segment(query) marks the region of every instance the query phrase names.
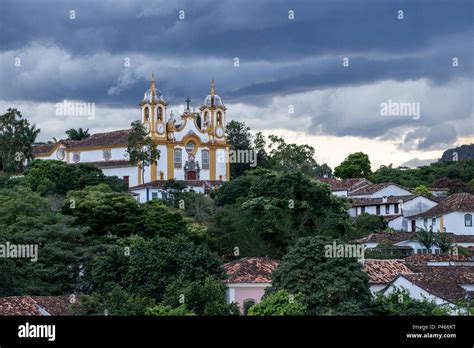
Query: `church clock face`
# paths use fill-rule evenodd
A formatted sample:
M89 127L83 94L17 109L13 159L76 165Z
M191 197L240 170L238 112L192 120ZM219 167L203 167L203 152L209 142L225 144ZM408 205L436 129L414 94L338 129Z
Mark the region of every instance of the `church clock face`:
M217 127L215 133L216 131L216 136L220 138L222 138L224 135L224 131L222 127Z
M143 124L144 129L147 134L150 132L150 124L147 122Z
M165 131L165 127L164 123L160 122L158 122L156 126L156 132L159 134L163 134Z

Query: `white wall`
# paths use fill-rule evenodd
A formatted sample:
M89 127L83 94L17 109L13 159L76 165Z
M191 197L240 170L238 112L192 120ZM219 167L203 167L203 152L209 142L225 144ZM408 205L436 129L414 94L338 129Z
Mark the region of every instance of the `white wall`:
M405 216L409 216L422 213L430 209L438 204L437 202L431 200L421 196L419 196L409 201L403 203L403 215Z
M135 186L138 185L138 167L136 166L131 166L129 167L104 168L102 170L105 175L110 176L117 176L122 179L123 179L124 176L129 176L129 187Z
M412 195L411 191L406 190L395 185L390 185L372 194L372 198L378 198L386 196L401 196Z
M474 212L464 213L466 212L454 212L447 214L443 215L444 223L444 227L446 228L446 232L451 232L455 234L466 235L474 235L474 227L469 227L465 226L464 215L467 214L471 214L474 218ZM440 217L433 218L427 218L426 221L427 223L425 225L425 219L423 218L416 219L416 226L419 228L428 228L432 227L434 232L441 231L440 224Z

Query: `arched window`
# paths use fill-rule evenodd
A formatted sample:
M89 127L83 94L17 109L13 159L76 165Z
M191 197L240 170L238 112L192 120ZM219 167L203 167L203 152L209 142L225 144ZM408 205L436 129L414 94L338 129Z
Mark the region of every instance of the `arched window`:
M209 169L209 151L207 150L202 150L202 169Z
M149 120L149 109L147 106L144 111L144 116L145 114L144 118L145 116L145 121Z
M464 217L465 225L466 227L470 227L474 226L472 224L472 215L470 214L465 214Z
M222 116L221 112L217 112L217 124L220 125L222 124Z
M249 309L256 303L255 299L251 299L245 299L243 303L243 314L246 315L247 315Z
M175 149L174 152L174 168L182 168L182 150L180 149Z
M157 119L161 121L162 121L162 109L163 108L159 107L157 109Z

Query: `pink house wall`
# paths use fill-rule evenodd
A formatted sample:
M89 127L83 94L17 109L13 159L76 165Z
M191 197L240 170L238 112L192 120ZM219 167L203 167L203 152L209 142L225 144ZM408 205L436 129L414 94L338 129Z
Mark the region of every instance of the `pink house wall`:
M271 284L258 284L261 286L252 286L250 283L249 286L242 287L242 283L237 287L229 284L227 289L228 295L228 302L236 302L243 313L243 305L245 300L249 299L253 299L257 303L261 302L261 299L265 292L265 288ZM233 301L231 300L233 296Z

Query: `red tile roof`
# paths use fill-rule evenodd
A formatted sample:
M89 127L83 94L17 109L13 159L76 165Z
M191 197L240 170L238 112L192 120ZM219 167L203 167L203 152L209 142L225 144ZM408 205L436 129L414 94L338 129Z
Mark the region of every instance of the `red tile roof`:
M13 315L20 316L40 316L47 315L46 312L53 316L66 315L70 315L70 304L68 296L14 296L12 297L6 297L0 298L0 316L7 316Z
M453 261L460 262L471 261L470 257L464 255L442 254L415 254L404 258L405 262L417 264L417 263L424 264L431 262L438 262Z
M356 242L363 243L379 243L386 242L399 243L410 239L415 236L415 232L382 232L380 233L373 233L367 236L360 239L356 240ZM474 235L461 235L448 232L446 234L449 240L455 243L470 243L474 242ZM437 231L433 233L438 233Z
M279 261L264 257L245 257L225 264L223 266L228 276L226 280L227 283L271 283L271 274L279 266Z
M408 195L404 196L388 196L384 202L382 197L378 198L350 198L352 207L359 206L369 206L374 205L393 204L397 203L401 200L403 202L407 202L412 200L418 197L423 197L431 200L437 202L435 199L419 195Z
M368 275L370 284L387 284L394 280L399 274L414 273L405 265L404 260L387 260L369 259L364 260L364 265L363 269Z
M373 184L371 182L364 178L354 178L341 180L334 178L329 178L317 177L316 180L320 181L329 185L332 191L333 190L347 190L349 191L354 190L363 186L369 185Z
M453 212L474 212L474 196L473 194L462 192L464 193L460 193L454 194L445 198L437 205L425 212L413 216L410 218L419 218L436 217L445 214Z
M107 161L87 162L83 162L86 163L93 164L100 168L119 167L128 166L132 166L132 164L130 161L126 160L111 160Z
M465 298L466 290L460 284L474 284L474 267L470 266L428 266L421 269L419 273L406 274L400 275L402 276L414 284L434 295L450 302L454 303Z
M390 183L381 183L364 186L358 189L351 192L351 195L367 195L372 194L382 189L391 185L394 185L403 188L401 186L394 183L388 182Z

